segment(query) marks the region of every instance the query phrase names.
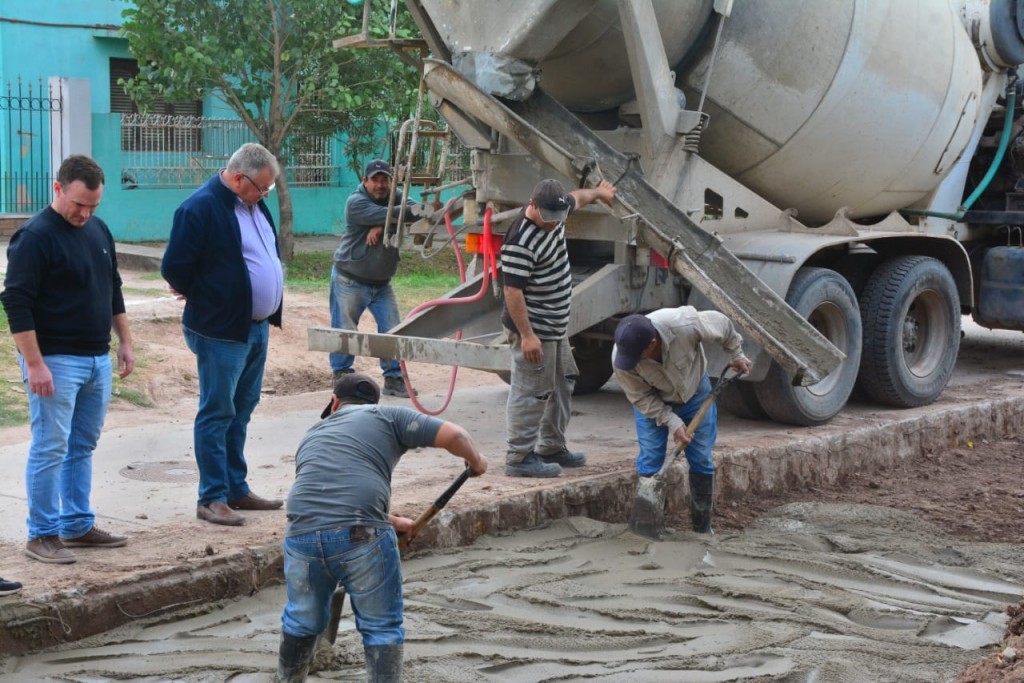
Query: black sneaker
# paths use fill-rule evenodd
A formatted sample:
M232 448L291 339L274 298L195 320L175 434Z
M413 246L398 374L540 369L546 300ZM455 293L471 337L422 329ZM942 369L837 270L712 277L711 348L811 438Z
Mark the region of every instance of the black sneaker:
M351 367L347 369L335 370L333 372L333 379L332 386L337 383L340 378L346 375L354 373L354 371Z
M531 453L519 463L507 463L505 467L505 475L514 477L551 478L559 476L561 472L561 468L558 464L545 462L538 457L535 453Z
M567 448L563 447L560 451L552 454L547 454L535 453L543 462L557 464L562 467L569 468L582 467L586 462L586 456L581 452L570 452Z
M393 396L401 398L411 398L406 389L405 383L402 377L384 377L384 386L381 393L388 396ZM414 390L414 395L418 395L418 391Z
M0 578L0 596L12 595L21 591L23 586L20 582L12 581Z

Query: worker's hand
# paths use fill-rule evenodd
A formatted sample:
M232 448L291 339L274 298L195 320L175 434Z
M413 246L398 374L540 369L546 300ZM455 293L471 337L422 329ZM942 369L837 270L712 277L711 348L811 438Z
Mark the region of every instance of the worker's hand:
M476 458L472 464L467 463L473 473L472 476L479 476L485 473L488 467L488 462L485 456L478 453Z
M687 432L686 424L676 430L673 435L673 440L679 448L685 448L692 440L691 436Z
M413 528L414 524L414 520L407 518L394 515L390 515L389 520L395 530L396 534L401 535L408 534Z
M611 206L617 191L616 187L606 180L602 180L598 185L596 189L598 190L598 200L609 206Z
M528 362L535 365L540 365L543 361L542 341L534 334L527 336L523 336L521 340L521 348L524 359Z
M55 391L52 374L45 362L41 361L37 364L27 366L28 385L30 392L43 397L52 397Z
M366 245L373 246L380 242L383 232L383 226L375 226L369 230L366 240Z
M186 296L178 292L172 287L168 287L169 292L178 300L185 300Z
M740 377L746 375L752 369L752 362L744 356L731 361L730 366Z
M134 368L135 360L132 344L130 343L126 344L122 343L118 347L117 352L118 374L119 378L123 379L130 375Z

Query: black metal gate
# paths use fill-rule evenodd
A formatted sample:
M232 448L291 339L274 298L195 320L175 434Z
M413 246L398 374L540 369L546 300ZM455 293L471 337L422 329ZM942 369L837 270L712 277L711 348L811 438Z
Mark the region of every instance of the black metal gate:
M0 214L31 214L50 204L52 197L51 150L56 150L58 158L62 147L62 102L59 91L55 93L39 79L35 85L18 78L14 86L9 80L0 96Z

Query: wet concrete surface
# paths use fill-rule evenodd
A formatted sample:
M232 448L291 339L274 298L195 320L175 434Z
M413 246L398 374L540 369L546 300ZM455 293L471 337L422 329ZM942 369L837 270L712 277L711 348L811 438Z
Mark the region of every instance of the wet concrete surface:
M979 650L999 643L1005 624L1004 605L1019 600L1024 574L1024 545L972 544L955 539L910 515L881 507L793 504L771 512L741 532L703 536L679 531L658 544L631 534L622 526L579 517L556 521L536 530L482 537L469 547L420 553L404 562L407 631L405 681L438 682L606 681L613 682L826 681L830 683L936 681L948 679L978 658ZM274 670L284 590L279 586L231 603L194 607L200 613L182 620L144 619L60 651L7 660L0 681L270 681ZM347 604L337 643L310 680L365 681L361 644Z
M109 424L95 454L93 500L103 526L130 534L129 546L115 550L83 550L76 565L43 565L23 557L25 500L22 467L14 468L0 483L0 496L14 513L0 517L0 574L27 584L21 595L0 601L0 653L19 654L83 638L135 620L138 615L161 614L181 606L231 598L260 591L279 577L283 512L244 514L249 524L239 528L216 527L194 519L195 471L191 453L192 421L181 417L164 422L155 416L144 426ZM936 404L913 410L890 410L852 403L827 425L806 430L770 423L722 419L716 458L719 471L717 494L720 505L755 493L834 482L854 472L872 471L901 458L974 440L1019 434L1024 420L1024 378L1021 367L1024 334L969 331L954 380ZM483 534L527 529L573 515L614 523L623 523L633 500L635 444L628 404L613 381L600 392L576 399L568 436L573 446L587 451L589 465L552 480L518 480L502 475L504 385L489 384L458 391L444 417L466 425L491 459L492 472L468 483L417 540L417 548L448 548L471 543ZM266 397L254 417L248 454L252 488L263 495L285 496L291 483L294 447L327 401L327 391L288 397ZM413 518L423 511L459 472L459 462L445 453L430 449L408 453L395 472L394 511ZM684 509L687 504L684 463L669 472L669 509ZM17 437L0 448L0 459L22 463L28 432L7 431Z

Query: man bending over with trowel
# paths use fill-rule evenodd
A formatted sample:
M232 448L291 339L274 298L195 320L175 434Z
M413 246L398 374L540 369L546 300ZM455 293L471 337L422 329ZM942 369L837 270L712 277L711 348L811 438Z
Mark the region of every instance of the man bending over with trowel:
M691 438L686 431L687 425L711 390L702 343L719 343L732 357L730 367L740 375L750 371L751 362L742 352L742 338L728 318L718 311L700 311L690 306L657 310L646 315L633 314L626 317L616 326L613 365L615 377L633 406L640 451L637 462L638 476L645 477L655 475L664 463L669 433L680 448L684 447L689 469L690 506L694 532L712 534L711 519L713 500L714 466L712 452L717 436L717 410L711 407Z
M304 681L319 635L328 626L331 598L340 583L350 597L356 627L362 636L368 679L371 683L398 683L401 679L404 640L402 576L396 532L409 533L414 521L390 514L391 476L396 465L407 449L433 446L443 448L463 460L476 476L485 473L488 464L465 428L424 414L403 406L379 405L380 389L367 374L342 374L335 385L333 399L321 415L323 419L306 433L295 455L296 475L287 503L287 523L284 542L284 570L287 586L287 604L283 612L278 671L278 681Z

